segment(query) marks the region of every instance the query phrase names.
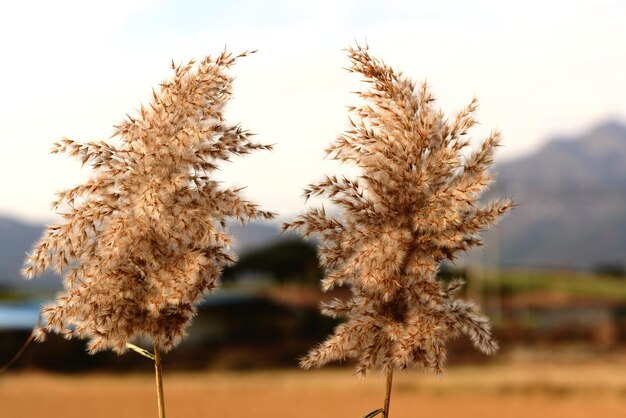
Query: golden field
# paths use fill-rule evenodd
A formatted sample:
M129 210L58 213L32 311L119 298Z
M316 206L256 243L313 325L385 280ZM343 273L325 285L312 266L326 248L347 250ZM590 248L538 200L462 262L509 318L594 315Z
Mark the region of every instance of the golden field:
M474 418L583 417L622 418L626 416L626 357L602 360L584 359L564 363L541 361L516 361L498 364L450 367L443 379L417 372L396 372L391 412L393 418L426 417L449 418L455 417ZM169 417L184 418L209 417L232 418L238 417L273 418L361 417L382 404L385 379L377 373L363 379L356 378L349 369L328 369L319 371L303 371L293 370L238 372L225 371L187 372L165 372L166 409ZM65 418L131 418L156 416L156 403L153 377L149 374L90 374L66 375L31 372L21 372L0 375L0 418L54 417Z

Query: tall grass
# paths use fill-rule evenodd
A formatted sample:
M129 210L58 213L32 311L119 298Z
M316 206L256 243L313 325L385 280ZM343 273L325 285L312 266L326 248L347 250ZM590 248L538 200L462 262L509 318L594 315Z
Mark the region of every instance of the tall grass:
M434 106L434 97L426 84L416 85L411 79L370 55L368 48L357 45L347 49L350 64L349 71L359 74L369 87L359 93L360 103L350 108L349 126L327 150L327 157L355 165L361 170L356 180L329 175L304 190L304 197L327 196L339 209L339 216L328 214L323 206L311 208L283 228L300 229L305 236L316 234L320 240L319 255L327 276L322 281L323 290L346 285L352 289L350 300L336 300L321 307L324 315L347 318L327 340L312 350L300 363L303 368L320 367L331 361L354 359L357 363L357 373L364 376L370 369L381 368L387 376L386 395L383 407L367 415L389 417L393 371L415 366L442 374L446 357L445 340L462 332L468 334L475 346L486 354L496 352L497 346L491 335L489 322L474 303L456 298L454 293L464 285L460 279L445 285L437 278L438 266L444 260L454 260L457 253L482 244L478 233L493 223L514 205L507 199L480 204L478 198L494 179L488 171L500 135L495 131L470 154L463 152L470 144L468 132L476 122L473 115L477 107L476 99L450 119Z
M240 196L240 189L226 188L210 177L220 164L234 156L272 148L252 141L250 132L225 120L223 111L232 94L232 77L227 73L237 59L248 54L233 55L225 51L214 57L209 56L197 63L192 61L185 65L172 65L174 77L161 83L148 104L116 126L114 136L118 141L98 141L83 143L64 138L53 146L52 153L66 153L93 167L93 176L84 183L59 193L53 205L65 222L47 227L45 234L27 257L24 272L29 278L51 267L63 276L65 290L57 299L43 309L44 323L36 332L39 341L49 332L87 339L90 354L108 348L122 354L136 337L148 337L153 341L154 353L144 353L154 360L158 386L160 417L165 415L161 381L161 353L170 350L182 339L201 299L215 288L222 268L235 260L229 249L231 239L226 230L227 221L234 219L243 223L254 218L272 219L273 213L263 211Z

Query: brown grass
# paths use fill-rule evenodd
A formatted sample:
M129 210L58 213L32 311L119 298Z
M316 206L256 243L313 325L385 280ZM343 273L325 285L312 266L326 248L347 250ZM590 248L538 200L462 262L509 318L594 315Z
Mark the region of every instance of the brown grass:
M360 175L351 179L328 175L304 189L304 198L323 197L334 204L340 213L327 212L323 206L310 207L293 221L283 224L283 229L297 229L305 236L313 235L319 239L319 260L326 273L321 285L324 291L346 285L352 290L352 297L347 300L334 300L322 306L322 313L333 318L345 318L345 322L337 326L333 335L313 349L299 363L304 368L320 367L332 361L356 360L358 373L363 376L370 370L383 368L391 375L393 369L404 370L413 366L442 374L446 357L446 340L461 333L468 335L474 346L487 355L498 350L488 321L475 303L457 298L455 294L464 284L460 279L444 284L437 276L439 264L445 260L454 261L458 253L483 244L478 234L514 206L508 199L482 204L478 198L494 180L489 170L500 135L495 131L480 143L473 152L466 152L471 142L467 134L476 123L474 115L478 105L475 98L455 116L447 117L438 107L426 83L420 85L370 54L368 48L357 45L346 49L350 62L348 70L357 74L366 82L366 87L358 93L361 103L350 107L349 127L326 149L328 158L357 167Z
M52 206L63 219L62 223L50 226L25 260L24 276L31 277L53 268L63 278L65 291L42 309L42 327L35 330L38 341L49 332L87 339L90 353L108 349L121 353L127 350L127 343L141 336L150 337L161 351L168 351L180 342L196 312L196 305L215 288L222 269L235 261L235 255L230 250L231 238L227 231L227 224L232 221L244 223L252 219L271 219L275 214L258 209L256 204L243 199L240 188L226 186L212 177L222 163L257 150L270 150L271 146L252 142L252 133L225 120L224 110L232 94L232 77L229 71L234 62L248 52L235 56L225 51L218 55L184 65L171 64L175 75L161 83L148 104L115 127L114 141L77 142L66 138L53 145L52 153L66 153L93 167L92 177L82 184L59 193Z
M450 368L445 377L439 381L431 375L416 372L398 373L395 379L393 413L395 418L424 417L456 417L461 413L467 418L578 417L599 416L606 418L626 416L626 359L610 362L596 362L570 365L547 363L460 367ZM180 418L189 417L328 418L361 417L371 410L380 407L384 377L374 372L370 377L356 381L345 369L302 372L296 371L170 373L165 384L168 414ZM107 417L124 418L149 416L155 413L153 377L149 375L80 375L74 376L31 373L5 375L0 381L0 416L13 418L32 417L92 418Z

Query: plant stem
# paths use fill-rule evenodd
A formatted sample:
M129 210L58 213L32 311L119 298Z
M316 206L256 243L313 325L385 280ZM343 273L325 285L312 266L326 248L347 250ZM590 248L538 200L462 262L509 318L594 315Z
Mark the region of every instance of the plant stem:
M163 390L162 373L161 362L161 358L157 343L155 342L153 346L154 348L154 357L155 373L157 390L158 402L158 414L159 418L165 418L165 404Z
M391 368L387 371L386 378L387 376L386 383L386 394L383 411L383 418L389 418L389 412L391 393L392 384L393 376L393 368Z

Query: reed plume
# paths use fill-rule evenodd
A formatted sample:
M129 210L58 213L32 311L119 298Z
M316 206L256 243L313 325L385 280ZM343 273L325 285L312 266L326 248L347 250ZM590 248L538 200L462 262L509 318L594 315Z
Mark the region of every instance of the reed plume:
M322 305L322 313L333 318L345 318L330 337L300 361L303 368L320 367L331 361L356 360L358 373L363 376L371 369L380 368L387 373L387 397L384 408L373 412L388 417L392 370L415 366L438 373L443 372L446 355L445 340L462 333L468 334L475 347L488 355L496 351L497 345L491 335L489 322L474 303L456 298L455 293L464 285L460 279L446 285L437 277L438 267L443 260L454 260L458 253L482 244L478 233L493 223L513 206L509 199L480 204L478 198L494 179L487 171L493 160L493 153L499 142L499 134L494 132L469 154L463 152L470 144L468 132L476 122L473 115L477 107L476 99L450 120L434 104L434 98L425 82L418 87L412 80L370 55L368 48L357 45L347 49L351 65L347 70L362 75L369 88L358 93L362 103L350 108L350 126L326 151L329 158L356 165L360 169L357 179L329 175L305 189L303 197L326 196L339 208L339 216L327 213L323 206L311 208L292 222L283 225L284 229L299 229L304 236L315 235L320 239L320 263L326 269L321 288L325 291L344 284L350 287L353 296L348 300L338 300Z
M225 187L210 177L219 164L235 156L272 148L252 141L250 132L225 120L224 109L232 94L232 77L227 72L239 57L247 56L248 52L235 56L225 51L218 55L182 65L172 63L173 77L161 83L148 104L116 126L114 133L117 143L101 141L82 143L64 138L53 146L51 153L66 153L93 167L93 176L84 183L59 193L52 206L62 214L63 223L47 227L46 232L27 257L23 273L30 278L51 267L64 276L64 292L52 303L43 308L45 324L36 332L40 340L49 332L88 339L89 353L110 348L119 353L126 351L128 342L138 336L151 337L156 349L169 350L181 340L203 296L214 289L222 268L235 260L228 249L231 238L225 229L229 219L244 222L254 218L272 219L272 214L243 199L239 189Z

